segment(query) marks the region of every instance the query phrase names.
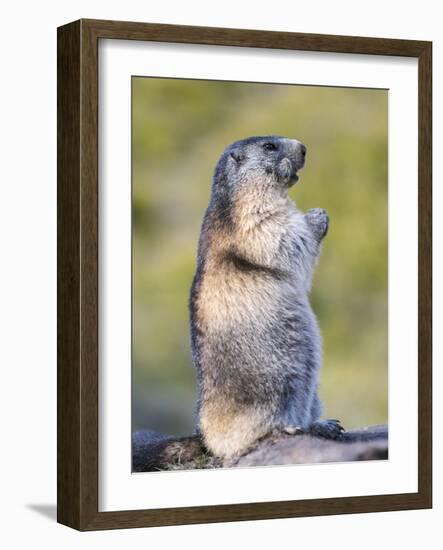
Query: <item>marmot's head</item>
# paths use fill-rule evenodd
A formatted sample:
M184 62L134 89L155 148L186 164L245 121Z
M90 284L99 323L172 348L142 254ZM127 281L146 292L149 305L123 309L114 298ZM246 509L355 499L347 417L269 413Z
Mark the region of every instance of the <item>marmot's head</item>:
M225 149L217 165L214 176L214 191L225 192L231 194L241 187L246 192L249 186L253 189L259 187L270 189L285 190L294 184L298 179L298 172L305 164L306 148L303 144L296 140L278 136L261 136L247 138L233 143Z

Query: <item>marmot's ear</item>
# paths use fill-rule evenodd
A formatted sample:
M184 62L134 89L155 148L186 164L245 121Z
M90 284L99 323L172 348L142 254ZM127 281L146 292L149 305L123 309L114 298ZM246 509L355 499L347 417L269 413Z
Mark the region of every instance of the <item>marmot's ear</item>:
M235 149L230 152L230 154L231 158L237 163L239 163L243 161L245 157L244 153L237 149Z

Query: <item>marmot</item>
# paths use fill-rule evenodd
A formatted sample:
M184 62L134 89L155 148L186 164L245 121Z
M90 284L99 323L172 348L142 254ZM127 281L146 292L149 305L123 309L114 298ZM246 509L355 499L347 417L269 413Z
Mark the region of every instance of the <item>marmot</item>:
M305 214L299 211L288 195L288 190L298 179L298 172L305 164L306 147L299 141L278 136L245 138L228 146L219 160L214 173L211 196L201 229L196 270L190 296L190 317L192 354L198 379L197 429L208 449L217 456L229 459L244 453L260 438L273 431L280 429L294 434L299 430L336 438L343 429L337 420L320 420L321 406L317 392L322 351L320 330L308 299L313 271L320 251L320 244L328 229L328 216L323 209L311 209Z

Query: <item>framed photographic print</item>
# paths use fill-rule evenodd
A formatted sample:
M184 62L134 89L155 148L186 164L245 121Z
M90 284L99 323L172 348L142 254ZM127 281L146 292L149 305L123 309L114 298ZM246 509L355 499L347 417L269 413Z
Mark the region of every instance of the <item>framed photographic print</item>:
M432 505L431 329L432 321L431 259L432 51L431 42L88 20L81 20L58 28L58 521L75 529L88 530L428 508Z

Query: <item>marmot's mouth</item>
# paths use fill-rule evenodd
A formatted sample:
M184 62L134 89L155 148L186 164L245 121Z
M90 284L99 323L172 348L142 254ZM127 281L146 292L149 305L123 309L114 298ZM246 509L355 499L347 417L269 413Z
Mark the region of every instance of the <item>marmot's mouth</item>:
M298 171L294 171L291 178L289 180L287 184L288 187L290 187L296 184L299 180L299 176L297 172Z
M304 160L301 162L294 163L293 168L292 176L291 180L290 185L293 185L299 181L299 176L298 171L302 169L304 169L303 168L305 164Z
M284 158L280 163L277 169L277 176L281 183L285 184L285 187L290 187L296 183L299 179L298 172L299 166L288 158Z
M298 167L293 167L293 169L291 172L290 177L288 183L288 187L292 187L291 186L296 184L299 180Z

